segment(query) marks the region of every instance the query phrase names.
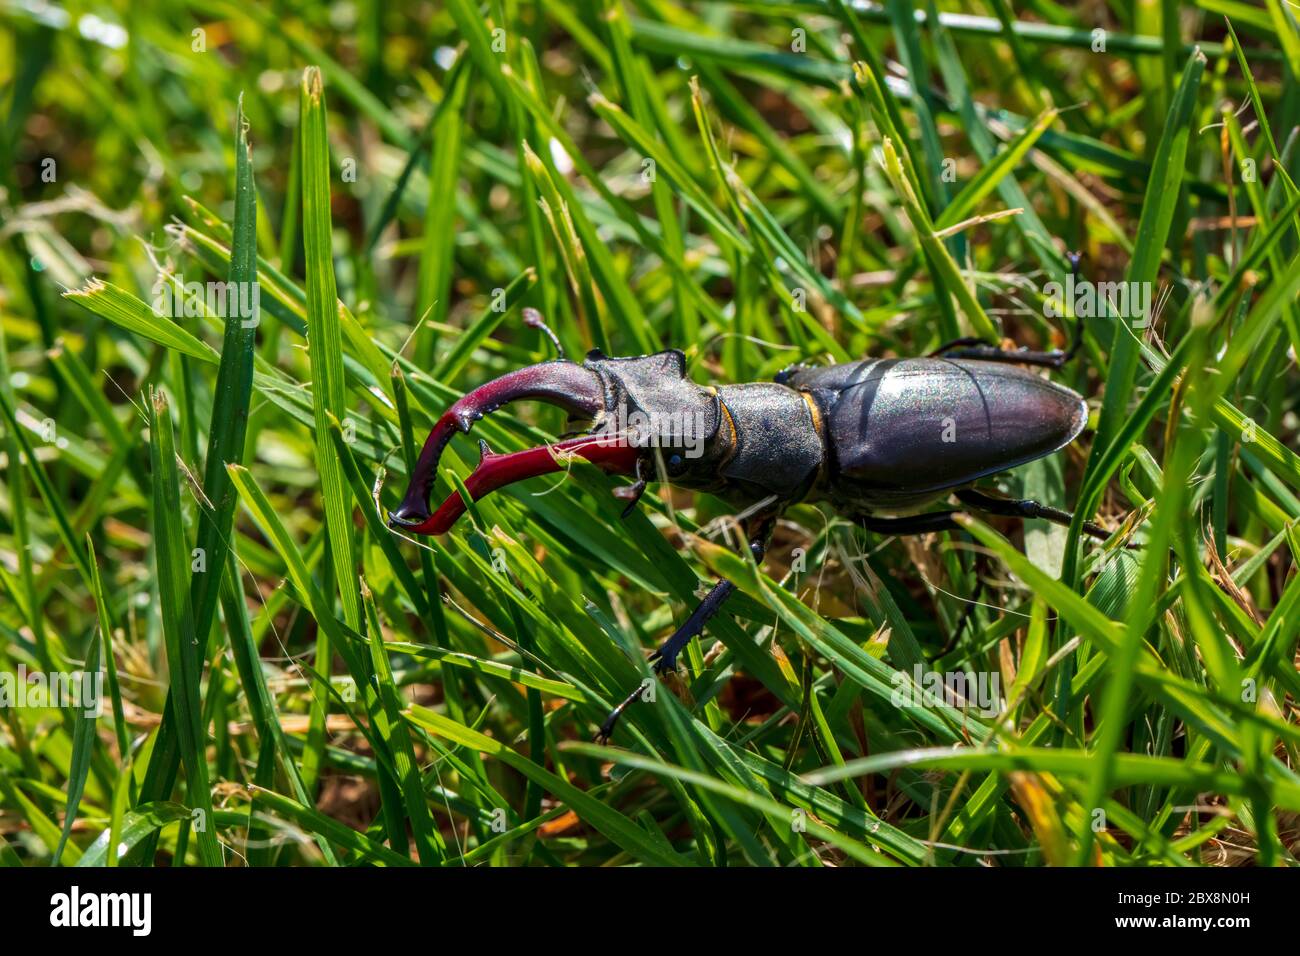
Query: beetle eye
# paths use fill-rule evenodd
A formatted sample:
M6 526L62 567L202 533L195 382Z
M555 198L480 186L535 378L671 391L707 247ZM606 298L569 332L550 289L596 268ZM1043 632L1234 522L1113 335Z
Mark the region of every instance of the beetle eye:
M682 465L683 460L680 454L673 454L668 461L669 468L675 470L679 469Z

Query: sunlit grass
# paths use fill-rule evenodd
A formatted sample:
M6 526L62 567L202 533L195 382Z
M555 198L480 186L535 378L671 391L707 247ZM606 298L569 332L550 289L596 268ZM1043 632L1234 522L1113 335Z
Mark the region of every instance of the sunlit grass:
M0 862L12 865L815 865L1292 864L1300 836L1298 407L1300 193L1294 184L1300 32L1284 3L1112 4L1102 22L1052 4L946 3L917 20L902 3L449 2L401 13L375 5L211 3L79 6L64 19L19 2L0 5L0 185L0 673L53 674L104 664L103 708L0 707ZM986 484L1078 513L1073 527L973 517L959 531L902 540L871 535L821 506L790 509L761 568L741 555L722 501L654 488L625 520L611 480L582 465L486 497L446 537L414 541L383 527L431 423L459 394L504 371L555 356L521 307L540 309L571 356L683 348L696 382L763 381L791 364L924 354L959 334L1047 349L1070 343L1073 307L1048 290L1066 287L1077 250L1084 279L1150 291L1153 315L1084 315L1081 357L1055 376L1088 398L1090 425L1072 447ZM608 747L590 743L607 710L650 672L643 654L673 631L717 574L739 591L649 703L631 708ZM899 690L925 671L997 679L992 708L900 704ZM557 410L523 405L482 420L474 432L501 453L564 433ZM258 322L185 295L188 285L257 280ZM455 489L479 454L473 440L457 438L443 458L435 499ZM1105 544L1080 534L1085 517L1116 531ZM84 28L84 12L125 31ZM157 314L164 291L183 315Z

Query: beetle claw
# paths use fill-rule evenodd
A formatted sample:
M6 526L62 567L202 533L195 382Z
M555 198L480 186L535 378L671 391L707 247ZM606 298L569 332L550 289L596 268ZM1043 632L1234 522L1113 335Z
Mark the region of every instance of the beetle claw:
M580 457L611 473L627 474L632 472L638 450L623 443L617 436L587 436L507 454L494 454L487 452L465 482L465 486L474 502L506 485L529 478L564 470L575 457ZM417 525L401 525L419 533L444 534L467 508L458 491L451 493L431 515Z
M507 403L521 399L534 399L557 405L576 417L593 418L604 411L607 403L605 386L599 375L572 362L557 360L523 368L506 374L466 394L438 419L425 442L401 504L389 517L390 527L421 533L430 533L433 518L428 501L441 455L455 434L469 432L474 423ZM481 465L508 456L496 456L482 446Z

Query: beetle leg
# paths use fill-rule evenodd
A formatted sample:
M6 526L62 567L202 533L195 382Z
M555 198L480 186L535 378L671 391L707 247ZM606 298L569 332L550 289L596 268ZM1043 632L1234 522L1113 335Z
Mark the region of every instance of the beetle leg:
M709 591L685 622L653 652L649 659L656 673L660 675L677 670L677 657L691 639L703 633L706 624L717 612L735 590L735 585L727 579L720 579ZM756 554L756 559L761 557L761 549Z
M600 744L607 744L611 738L615 728L624 711L632 704L643 696L647 688L648 679L640 684L621 702L611 711L595 735L595 741Z
M643 475L644 458L638 457L635 467L635 473L636 481L631 485L621 486L613 490L614 496L629 501L620 515L621 520L627 518L639 502L647 487L647 480Z
M650 657L657 675L662 675L676 669L677 657L691 639L701 634L707 623L735 591L735 585L727 579L720 579L702 600L689 617ZM597 732L596 739L598 743L608 743L621 716L628 707L642 697L646 688L643 682L612 710ZM774 524L770 517L760 520L757 532L749 539L749 547L756 561L761 562L765 553L766 543Z
M657 675L662 675L676 669L677 656L692 638L702 633L708 620L713 617L735 590L735 585L727 579L720 579L696 608L687 621L672 634L650 657ZM646 688L643 681L623 701L612 710L597 732L596 741L604 744L609 741L622 714L632 703L641 698Z
M956 497L973 510L995 515L1026 519L1039 518L1067 527L1071 524L1073 517L1070 512L1043 505L1030 499L1009 499L990 496L972 489L962 489L955 492ZM953 518L957 510L946 510L899 517L855 516L854 520L867 530L882 534L902 536L960 529ZM1085 521L1082 526L1084 533L1101 540L1108 540L1112 534L1092 521Z
M951 340L941 345L936 349L929 353L927 357L940 357L959 348L982 345L987 347L987 343L983 339L973 336L966 336Z
M959 500L973 508L994 515L1017 517L1024 519L1039 518L1068 527L1074 518L1070 512L1044 505L1031 499L1010 499L991 496L974 489L960 489L954 493ZM1082 530L1089 535L1100 540L1108 540L1111 534L1102 527L1089 520L1082 523Z
M687 643L694 637L702 633L708 620L713 617L735 590L735 585L727 579L720 579L702 600L685 623L674 632L650 657L655 673L660 676L675 670L678 656ZM619 704L612 710L597 732L596 741L602 743L608 742L623 712L632 704L643 696L646 686L644 680Z
M979 337L967 336L949 341L930 353L929 357L949 357L1038 366L1059 369L1072 360L1083 346L1083 318L1076 315L1073 340L1068 350L1035 351L1027 350L1008 350L989 344ZM1078 282L1080 257L1078 253L1071 252L1066 255L1071 264L1073 280Z
M867 530L881 534L903 536L949 530L958 530L959 526L951 517L958 513L955 509L900 517L880 517L868 515L856 515L853 520Z
M1045 352L1026 350L1007 350L988 344L948 348L959 344L963 340L958 340L931 354L935 356L1037 366L1058 369L1064 366L1075 354L1077 347L1072 345L1069 351L1054 350Z

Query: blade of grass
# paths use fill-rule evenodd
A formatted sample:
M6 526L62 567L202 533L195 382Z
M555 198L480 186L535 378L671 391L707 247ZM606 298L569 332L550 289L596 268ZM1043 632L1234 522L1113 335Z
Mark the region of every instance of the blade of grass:
M388 740L393 753L396 774L401 787L408 818L421 862L427 866L440 863L445 855L445 846L433 823L419 778L419 769L407 726L401 717L402 702L394 681L380 624L370 591L363 581L361 587L369 629L371 658L382 708L383 719L376 728Z
M172 696L181 761L185 768L190 797L202 815L198 835L199 856L205 866L223 866L222 855L215 837L206 751L206 730L201 721L202 708L200 682L203 660L195 633L192 603L183 578L188 550L184 545L181 521L180 486L169 405L164 393L156 390L150 397L150 453L153 494L154 548L160 609L169 670L176 691Z
M347 626L360 633L363 627L360 598L356 580L351 511L340 464L333 451L330 430L330 415L342 422L348 418L345 400L339 310L332 257L332 228L330 208L330 167L323 82L319 68L310 67L304 72L300 90L300 115L302 143L303 221L309 339L313 381L316 460L326 515L329 549Z
M904 172L897 153L890 139L886 138L882 145L885 171L902 202L920 243L935 268L935 286L937 295L951 294L955 298L977 336L989 342L998 341L997 331L963 277L959 268L942 242L935 234L934 225L921 205Z
M226 465L243 462L251 396L258 315L256 231L257 207L251 152L241 98L236 115L235 215L228 278L234 293L228 296L222 350L217 371L204 472L203 493L211 507L199 507L196 553L201 561L190 580L188 595L197 661L205 657L229 552L236 496L227 476ZM140 794L143 802L156 802L169 796L181 758L177 748L184 740L175 723L182 717L170 691ZM253 303L254 315L244 315L233 303Z
M678 867L691 865L691 861L652 839L631 820L554 774L537 765L500 742L454 722L426 708L413 705L406 710L406 718L414 724L446 738L495 758L538 784L557 798L568 804L572 810L611 840L640 860L658 866Z
M68 775L64 822L57 847L54 852L52 866L59 865L79 808L91 762L92 751L96 743L96 727L101 701L96 695L93 708L88 710L85 698L80 701L81 707L75 718L72 745L72 757ZM92 639L82 678L82 688L87 686L86 676L99 674L102 642Z

